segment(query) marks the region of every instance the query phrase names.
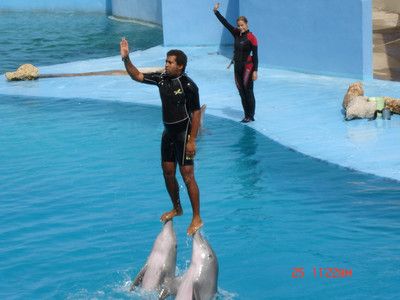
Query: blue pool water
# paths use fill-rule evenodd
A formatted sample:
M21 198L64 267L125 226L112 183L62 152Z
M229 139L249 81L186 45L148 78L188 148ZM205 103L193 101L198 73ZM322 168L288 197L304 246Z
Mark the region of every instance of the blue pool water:
M41 299L45 298L80 299L141 298L127 291L129 280L142 266L161 227L157 217L170 206L161 174L159 156L159 141L162 130L160 108L91 100L70 100L2 97L0 103L0 186L0 275L0 299ZM271 141L249 128L227 120L206 116L204 131L199 141L196 173L201 192L202 215L205 222L204 233L216 252L220 266L219 286L221 299L319 299L323 296L331 299L358 298L395 299L399 294L400 212L398 183L354 172L303 156ZM182 200L186 214L176 219L175 226L178 237L178 265L180 273L186 269L191 256L191 242L184 234L190 221L190 206L186 193L182 187ZM334 267L352 271L352 276L344 278L321 278L312 274L314 268ZM292 273L295 267L304 267L304 279L293 279Z
M155 107L89 100L0 96L0 299L140 299L141 295L128 292L129 281L141 268L161 227L158 218L170 205L160 169L159 142L162 129L160 109ZM222 119L206 116L204 131L198 143L196 174L201 193L201 211L205 224L203 232L217 253L220 267L218 299L397 299L399 294L400 268L400 183L355 172L307 157L276 144L250 128ZM50 64L117 54L119 35L125 35L139 47L147 48L160 42L161 30L113 21L99 15L0 13L2 51L0 57L2 72L15 67L32 56L38 65ZM174 222L178 237L178 273L186 271L191 255L191 240L185 234L191 216L188 198L179 177L185 214ZM320 278L319 268L351 269L352 275L344 278ZM304 278L291 278L295 268L304 268L295 274ZM26 24L29 19L36 19L34 24L15 26L9 24Z
M100 58L119 54L119 40L124 36L131 42L134 49L145 49L162 43L162 29L158 27L152 27L136 24L112 20L101 14L74 13L38 12L0 12L0 46L0 74L14 70L24 63L29 63L39 66L96 58Z

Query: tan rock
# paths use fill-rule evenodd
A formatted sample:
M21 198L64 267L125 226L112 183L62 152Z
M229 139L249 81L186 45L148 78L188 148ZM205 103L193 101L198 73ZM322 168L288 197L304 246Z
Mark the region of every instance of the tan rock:
M38 78L39 76L39 69L31 64L23 64L14 72L7 72L5 75L7 79L7 80L11 81L24 80L34 80Z
M353 97L346 110L346 120L350 120L360 118L373 118L375 114L376 108L376 102L368 101L368 97L360 96L356 96L354 97Z
M346 110L348 106L354 97L360 96L364 96L364 91L363 86L361 82L357 82L350 84L350 85L344 97L342 104L343 109L345 109Z
M389 109L393 113L400 114L400 99L398 99L390 97L384 97L385 101L385 107Z

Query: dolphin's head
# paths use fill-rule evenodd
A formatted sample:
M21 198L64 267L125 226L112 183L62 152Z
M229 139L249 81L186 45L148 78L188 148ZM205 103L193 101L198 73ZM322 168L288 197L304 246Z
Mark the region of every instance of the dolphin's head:
M201 234L198 230L194 235L193 238L192 262L193 263L201 265L205 268L218 268L218 264L217 259L215 253L207 241Z
M201 234L198 230L193 237L192 258L190 268L186 274L192 281L192 283L196 283L197 288L195 292L202 296L202 298L206 299L210 299L214 296L217 291L218 271L218 262L215 253L208 242ZM187 297L181 299L188 299ZM195 287L191 284L192 288Z
M155 252L162 255L163 256L173 255L175 257L174 260L176 260L176 254L177 244L176 235L173 227L173 223L172 220L168 220L170 221L165 222L163 226L162 230L158 236L153 247L153 252Z
M159 289L164 281L168 278L172 278L175 276L176 262L176 253L177 245L175 232L173 228L173 221L169 221L164 224L162 229L155 241L151 252L148 258L143 272L141 276L141 286L144 291L154 291ZM139 285L135 280L133 285Z
M176 236L175 232L173 228L173 224L172 220L168 220L170 221L165 222L162 229L161 234L162 238L164 238L170 240L175 241L175 245L176 243Z
M195 299L213 299L213 298L217 292L218 272L218 264L216 255L207 241L206 241L198 230L193 236L192 258L189 268L182 277L176 296L175 300L182 300L193 299L193 295Z

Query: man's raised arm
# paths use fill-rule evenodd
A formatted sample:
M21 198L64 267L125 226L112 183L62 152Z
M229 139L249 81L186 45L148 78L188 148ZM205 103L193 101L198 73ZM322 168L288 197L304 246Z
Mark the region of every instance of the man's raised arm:
M120 49L121 57L124 63L126 69L131 78L136 81L143 82L144 78L144 76L132 63L129 57L129 48L128 41L124 38L123 37L120 43Z

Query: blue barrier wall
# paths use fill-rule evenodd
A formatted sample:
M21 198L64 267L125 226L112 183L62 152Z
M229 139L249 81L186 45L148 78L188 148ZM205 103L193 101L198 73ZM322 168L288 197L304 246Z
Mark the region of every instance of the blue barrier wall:
M107 5L109 0L2 0L0 3L0 10L27 10L31 11L35 10L56 11L73 11L92 12L107 13Z
M372 77L372 8L370 0L303 0L299 1L285 0L271 0L265 1L249 0L240 0L240 13L248 17L251 28L258 38L260 46L260 61L268 66L324 74L345 76L368 79Z
M164 46L179 46L231 44L233 39L225 32L212 11L214 1L184 0L163 0L162 3ZM221 8L221 12L230 20L234 21L238 14L239 0L226 0Z
M220 12L226 16L228 20L234 24L237 16L244 15L248 17L250 29L257 35L259 45L260 64L266 66L327 75L346 76L354 78L368 79L372 78L372 5L371 0L259 0L221 0ZM163 0L163 15L164 45L207 45L231 43L232 39L226 30L222 31L222 27L212 13L213 1L179 0Z
M139 0L112 0L112 15L118 17L122 17L140 20L161 25L162 25L162 7L161 0L145 0L147 1Z
M366 79L372 78L372 0L221 0L220 11L233 25L238 15L248 16L250 28L258 38L259 46L260 65L306 72ZM173 46L227 45L232 43L232 38L215 17L212 11L214 1L181 0L53 0L9 0L0 2L0 10L8 9L17 10L68 10L112 13L117 16L139 19L163 25L164 46Z

